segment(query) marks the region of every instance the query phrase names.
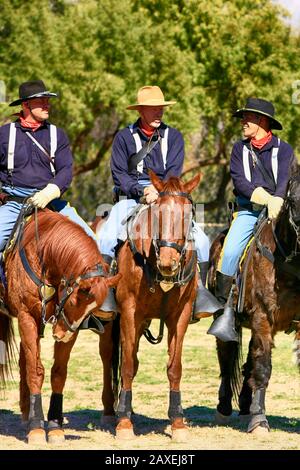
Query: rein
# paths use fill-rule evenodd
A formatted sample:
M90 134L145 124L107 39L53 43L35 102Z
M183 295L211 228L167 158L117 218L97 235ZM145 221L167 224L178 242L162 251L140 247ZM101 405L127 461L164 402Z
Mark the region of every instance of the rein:
M45 271L46 271L42 257L38 246L38 257L41 264L42 280L37 276L29 264L24 247L20 248L20 243L23 236L24 227L23 226L18 240L19 250L19 255L24 269L34 283L37 285L42 305L40 332L40 337L43 337L45 325L50 322L50 323L54 324L61 319L69 331L73 333L77 330L79 325L74 325L70 323L65 314L64 309L66 303L69 298L81 281L91 278L100 277L106 277L107 274L105 273L101 264L96 264L96 269L81 275L79 275L75 280L72 275L68 280L64 275L58 284L64 286L61 299L57 305L56 303L54 314L46 321L46 309L47 303L51 301L56 295L56 288L53 286L45 282ZM37 245L38 245L39 240L37 210L35 208L35 234Z

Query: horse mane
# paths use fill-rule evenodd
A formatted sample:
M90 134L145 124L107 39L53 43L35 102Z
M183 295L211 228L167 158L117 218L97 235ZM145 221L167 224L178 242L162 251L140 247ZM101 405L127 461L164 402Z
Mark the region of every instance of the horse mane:
M83 228L66 217L58 213L46 210L38 212L38 248L42 258L45 263L63 267L65 275L73 274L75 276L86 272L90 267L94 266L101 261L101 256L95 240L86 233ZM33 218L26 226L23 237L22 246L28 247L32 241L36 239L35 226L35 222Z
M164 191L174 192L177 191L183 191L184 187L184 183L178 177L172 176L165 182L164 183Z

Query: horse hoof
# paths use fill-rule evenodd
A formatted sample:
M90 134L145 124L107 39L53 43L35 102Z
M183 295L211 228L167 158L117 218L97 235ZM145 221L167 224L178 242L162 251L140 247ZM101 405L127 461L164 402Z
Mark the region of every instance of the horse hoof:
M216 425L223 426L227 425L230 421L231 419L231 415L228 416L224 415L217 410L215 414L215 416L214 421Z
M46 444L46 435L45 430L41 429L32 429L27 435L27 440L28 444L33 445L37 445L37 444L41 445L42 444Z
M132 429L121 429L116 431L116 439L121 440L130 440L135 438L136 437Z
M65 442L65 438L64 431L61 429L55 429L48 431L48 443L51 444L58 444L63 443Z
M112 415L102 415L101 420L101 425L107 427L115 426L116 424L116 417Z
M259 437L260 436L265 436L270 432L268 428L269 427L263 426L257 426L257 427L253 429L250 433L251 434Z
M189 432L187 428L180 428L178 429L172 429L172 442L176 442L180 443L187 442L189 438Z

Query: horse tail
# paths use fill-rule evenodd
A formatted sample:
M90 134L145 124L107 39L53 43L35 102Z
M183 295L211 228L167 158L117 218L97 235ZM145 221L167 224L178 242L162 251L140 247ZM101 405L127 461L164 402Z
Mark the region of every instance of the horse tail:
M238 334L238 342L233 343L234 346L231 359L232 359L230 370L230 384L233 396L234 401L237 406L239 405L239 397L242 387L243 382L242 371L243 362L242 345L242 327L237 325L236 330Z
M16 346L13 325L13 321L12 317L0 313L0 385L4 388L8 379L12 377L12 363L16 362L15 359L15 354Z
M112 371L113 391L115 402L115 408L117 404L120 388L120 376L121 378L120 369L120 359L121 355L120 336L120 316L118 313L114 321L113 319L112 332L113 349L112 354Z
M298 330L295 335L294 345L293 349L294 357L294 361L300 373L300 331Z

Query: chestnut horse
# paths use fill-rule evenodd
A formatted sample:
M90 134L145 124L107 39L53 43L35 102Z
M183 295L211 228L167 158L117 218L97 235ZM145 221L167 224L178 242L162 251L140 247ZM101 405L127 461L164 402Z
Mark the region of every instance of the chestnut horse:
M51 373L52 396L48 416L48 442L56 442L64 438L62 428L62 393L65 382L70 353L77 336L79 326L92 310L97 315L97 309L103 302L109 287L116 285L120 275L108 277L105 264L101 256L96 242L78 225L60 214L45 210L37 213L35 220L28 221L17 248L8 253L5 265L7 284L6 303L11 315L17 317L21 341L19 365L20 369L20 407L23 420L28 422L28 443L44 443L46 438L41 393L44 376L44 368L41 362L40 351L40 340L46 323L53 323L53 337L56 341L54 349L55 360ZM103 349L108 348L107 358L104 362L104 370L108 379L104 380L104 414L112 414L113 404L113 393L108 383L110 376L109 365L111 361L111 326L103 336L102 360L105 356ZM0 337L7 346L7 353L9 353L13 339L11 327L12 318L0 314Z
M160 342L163 334L163 325L166 324L168 331L168 350L169 358L167 369L170 391L168 414L172 425L172 437L177 440L186 439L187 429L183 421L183 412L181 404L180 385L182 370L181 358L184 338L190 319L197 288L197 261L191 238L191 228L193 212L193 203L190 193L199 184L200 174L186 183L173 176L166 182L161 181L153 172L149 171L151 181L158 192L157 202L145 207L129 220L127 226L128 238L119 250L117 259L119 272L123 275L116 289L116 297L119 308L122 356L121 371L122 385L117 412L118 422L116 430L117 437L128 440L134 436L131 418L132 410L132 383L138 369L138 360L137 355L140 339L143 333L154 343ZM155 339L147 329L152 319L160 319L160 335Z
M223 342L217 339L217 349L221 375L221 382L219 390L219 402L217 406L217 423L227 423L232 411L232 397L236 390L240 410L239 415L249 418L248 432L255 433L269 432L269 426L265 411L265 396L271 375L272 366L271 359L271 351L274 344L274 337L278 331L295 332L297 353L297 364L300 365L300 292L299 288L300 276L300 175L298 169L289 181L287 195L282 209L276 221L270 223L266 218L258 227L248 251L248 257L244 263L240 276L241 282L237 282L239 289L235 287L235 297L237 297L237 290L241 291L237 308L237 321L240 326L245 326L251 329L251 337L247 359L243 367L243 380L238 378L239 366L239 349L241 345L235 342ZM209 273L209 287L213 293L214 288L216 268L225 234L221 234L213 243L211 249L211 260L212 266Z

